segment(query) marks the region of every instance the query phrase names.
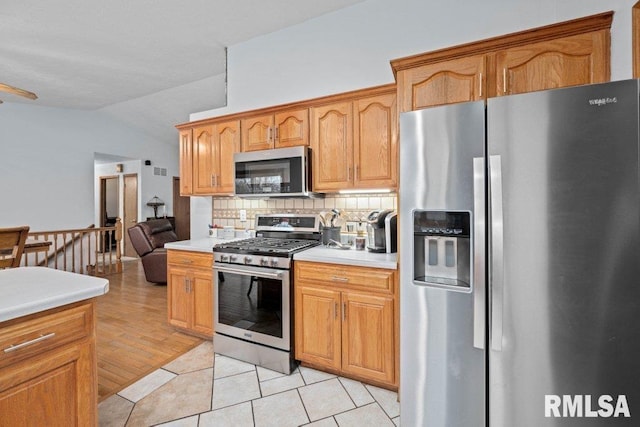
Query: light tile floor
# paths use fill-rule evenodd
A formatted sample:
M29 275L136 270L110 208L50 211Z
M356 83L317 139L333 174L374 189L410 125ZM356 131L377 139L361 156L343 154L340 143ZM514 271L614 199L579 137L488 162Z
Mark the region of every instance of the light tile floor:
M229 426L238 427L282 427L306 425L316 427L357 426L376 427L400 425L399 406L396 393L349 379L300 366L289 376L214 353L212 343L206 342L100 403L98 410L100 427L170 426L175 427Z

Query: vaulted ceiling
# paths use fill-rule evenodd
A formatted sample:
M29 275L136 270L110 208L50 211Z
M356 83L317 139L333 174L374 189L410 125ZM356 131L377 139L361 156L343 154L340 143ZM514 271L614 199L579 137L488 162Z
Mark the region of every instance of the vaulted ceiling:
M0 82L34 92L39 96L36 101L0 92L0 100L7 102L22 102L36 105L87 110L98 110L143 129L166 141L169 130L173 139L173 124L188 121L188 113L224 106L226 99L226 47L284 28L364 0L100 0L3 1L0 11Z

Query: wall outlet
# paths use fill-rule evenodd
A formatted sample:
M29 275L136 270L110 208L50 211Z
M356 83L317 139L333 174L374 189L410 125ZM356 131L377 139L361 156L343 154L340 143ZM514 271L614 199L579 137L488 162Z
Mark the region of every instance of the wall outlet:
M244 209L240 209L242 210L239 210L240 221L243 222L245 222L247 219L247 211Z

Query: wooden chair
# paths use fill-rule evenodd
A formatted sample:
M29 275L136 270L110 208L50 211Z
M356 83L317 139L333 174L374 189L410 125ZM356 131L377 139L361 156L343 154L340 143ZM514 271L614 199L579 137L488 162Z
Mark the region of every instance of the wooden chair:
M29 226L21 226L23 227L5 228L0 228L0 269L18 267L20 263L29 230Z

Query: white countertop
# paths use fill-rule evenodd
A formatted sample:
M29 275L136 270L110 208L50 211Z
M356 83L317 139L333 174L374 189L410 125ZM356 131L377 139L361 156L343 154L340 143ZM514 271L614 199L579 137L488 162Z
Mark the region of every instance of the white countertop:
M230 239L226 240L224 239L208 237L204 238L172 242L164 244L164 247L168 249L173 249L197 252L201 252L212 253L212 247L219 243L233 241Z
M347 250L325 247L327 246L317 246L294 254L294 260L317 262L378 268L390 269L397 270L397 253L385 254L387 253L375 253L364 250L356 250L352 248Z
M243 231L238 233L242 233L242 237L236 237L232 239L227 239L208 237L197 239L172 242L167 243L163 246L168 249L173 249L197 252L212 253L212 248L217 244L230 242L249 238L249 236L245 236Z
M354 249L345 250L334 248L330 248L323 246L316 246L316 247L294 254L294 260L299 260L368 267L390 269L397 270L397 254L373 253L366 250L362 250L358 251ZM206 237L206 238L173 242L165 244L165 248L170 249L198 252L212 253L213 246L219 243L229 242L246 238L247 237L238 237L234 239L226 239Z
M0 270L0 322L5 321L83 300L106 294L109 288L109 283L107 279L67 272L45 267L20 267Z

